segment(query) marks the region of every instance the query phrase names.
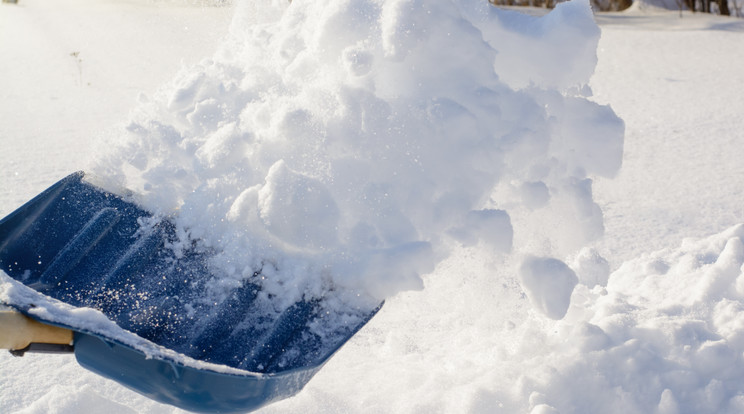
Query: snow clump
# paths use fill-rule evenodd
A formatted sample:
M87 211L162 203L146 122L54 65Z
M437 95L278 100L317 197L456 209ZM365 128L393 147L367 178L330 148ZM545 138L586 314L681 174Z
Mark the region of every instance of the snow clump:
M554 372L544 379L534 377L532 392L541 393L543 401L561 412L593 412L598 407L610 407L609 412L735 413L744 411L744 399L740 390L744 373L744 225L740 224L704 239L686 239L681 246L648 253L624 263L611 274L606 287L578 285L574 292L571 306L564 320L556 322L555 336L546 338L548 351L543 362Z
M327 2L267 0L238 2L228 38L213 57L181 71L174 81L149 98L144 96L114 148L98 160L93 172L108 181L107 186L131 188L145 207L160 214L175 216L183 237L217 252L212 264L224 278L235 281L251 276L257 268L266 271L265 290L284 296L322 296L330 290L349 290L376 303L401 291L422 288L424 276L459 246L481 245L497 254L532 248L519 233L551 239L545 244L573 250L603 234L602 214L591 194L593 176L611 177L620 169L624 125L609 107L592 102L587 84L594 70L599 33L587 0L560 3L549 15L537 18L498 9L481 0L332 0ZM547 298L547 316L561 317L574 279L540 272L525 287L531 292L554 277L566 279L559 298ZM542 221L519 219L528 211L540 216ZM557 255L555 251L536 250L540 256Z
M534 307L550 318L558 320L564 317L568 309L572 292L578 281L576 274L562 261L555 259L530 256L523 261L519 271L522 285Z

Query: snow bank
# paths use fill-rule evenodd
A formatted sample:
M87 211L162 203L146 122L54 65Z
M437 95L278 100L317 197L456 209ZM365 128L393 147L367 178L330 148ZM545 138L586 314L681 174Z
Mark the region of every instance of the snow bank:
M213 264L230 284L264 269L266 290L291 300L343 288L374 299L369 304L403 291L423 288L422 278L457 246L481 244L496 254L523 249L545 257L572 250L603 234L602 214L592 197L592 176L612 177L621 165L623 124L610 108L590 102L587 84L595 65L599 33L586 0L563 3L545 17L535 18L497 9L480 0L419 1L413 0L337 0L322 2L276 0L238 3L229 38L212 58L182 71L174 81L152 97L142 96L126 130L92 170L111 188L128 187L136 192L142 205L162 215L176 215L185 243L194 240L218 253ZM525 241L520 234L548 242Z
M625 263L611 275L606 288L580 285L576 288L570 309L564 320L556 325L556 337L546 337L551 354L544 362L555 370L545 378L531 378L532 390L542 402L562 412L614 412L705 413L743 412L744 396L741 385L744 378L744 259L744 225L739 224L721 233L701 240L687 239L678 247L647 254Z

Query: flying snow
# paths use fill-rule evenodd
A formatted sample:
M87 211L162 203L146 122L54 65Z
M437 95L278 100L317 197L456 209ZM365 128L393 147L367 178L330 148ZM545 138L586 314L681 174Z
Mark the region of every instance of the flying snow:
M159 214L176 216L183 235L219 252L212 265L228 278L240 279L269 264L273 270L265 289L279 289L283 295L319 295L330 287L348 289L379 301L405 290L423 288L422 278L459 246L482 245L497 255L514 251L517 234L534 231L536 225L514 211L528 211L545 219L567 217L542 236L570 251L603 234L602 213L592 197L592 176L612 177L621 166L624 124L609 107L589 101L588 80L594 70L599 33L587 1L559 4L555 11L540 19L496 9L484 1L342 0L315 2L240 2L227 40L213 57L185 70L152 97L144 97L115 146L93 169L106 185L134 189L140 203ZM538 248L537 255L566 253ZM567 278L562 288L570 295L572 279Z
M587 1L573 0L538 18L490 7L485 0L331 0L321 3L302 0L237 0L228 36L217 51L198 42L225 29L227 9L185 7L177 1L102 2L96 8L81 0L42 2L26 0L23 8L3 3L0 28L25 35L0 43L9 87L2 127L9 156L0 160L7 187L0 205L8 213L25 199L80 164L80 154L101 139L94 131L113 123L132 88L150 91L157 79L173 79L154 94L142 95L125 128L112 133L104 151L95 152L97 181L114 191L128 186L149 210L176 219L182 243L214 251L214 295L237 285L260 267L264 291L287 301L348 291L344 299L361 308L387 298L385 306L295 397L267 406L265 413L345 412L602 413L744 413L744 240L741 182L730 178L742 175L741 112L742 56L740 19L647 8L649 1L637 0L629 11L595 15L603 29L602 47ZM158 404L79 367L70 358L46 355L0 356L0 412L174 412L174 408ZM0 272L0 300L34 300L43 315L97 329L120 330L118 339L155 356L176 356L120 329L97 312L47 302ZM166 62L202 55L207 48L211 58L182 69L174 79ZM41 19L55 27L53 40L34 23ZM623 123L611 108L594 102L608 102L628 123L624 158ZM89 102L119 101L118 106L95 108ZM230 370L197 361L184 361L201 368ZM135 69L152 61L152 77ZM156 59L160 45L174 46ZM692 101L701 103L695 111L684 110ZM82 62L69 59L79 49ZM148 38L159 46L142 48Z

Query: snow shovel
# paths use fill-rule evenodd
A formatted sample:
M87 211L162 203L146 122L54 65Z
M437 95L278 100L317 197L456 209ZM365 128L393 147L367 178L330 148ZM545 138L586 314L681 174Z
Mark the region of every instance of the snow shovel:
M303 299L277 313L259 305L261 268L232 291L228 298L218 304L199 301L210 279L209 252L195 247L179 251L171 247L177 239L175 225L168 219L157 218L124 197L103 190L85 181L83 172L66 177L0 221L0 338L0 346L19 356L27 352L73 352L81 365L155 400L198 412L247 412L297 393L338 349L372 318L382 305L364 311L349 305L348 314L331 320L322 298ZM313 328L330 319L333 326L320 334Z

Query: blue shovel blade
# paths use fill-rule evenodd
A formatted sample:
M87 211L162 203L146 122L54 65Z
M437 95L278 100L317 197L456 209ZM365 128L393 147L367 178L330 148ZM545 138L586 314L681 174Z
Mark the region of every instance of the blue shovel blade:
M221 303L209 306L198 300L212 276L208 267L210 252L195 247L176 253L168 246L177 241L175 225L167 219L157 219L135 204L83 181L84 173L78 172L63 179L0 221L0 269L17 281L41 294L72 306L98 309L119 327L187 358L155 357L112 336L106 331L42 317L31 312L35 304L27 302L4 303L39 321L75 330L75 355L81 365L156 400L193 411L212 412L246 412L297 393L335 352L372 318L380 307L362 313L356 318L344 318L323 339L309 328L326 310L321 299L301 300L279 314L265 311L255 303L260 290L258 269ZM204 362L209 364L190 364L184 361Z

